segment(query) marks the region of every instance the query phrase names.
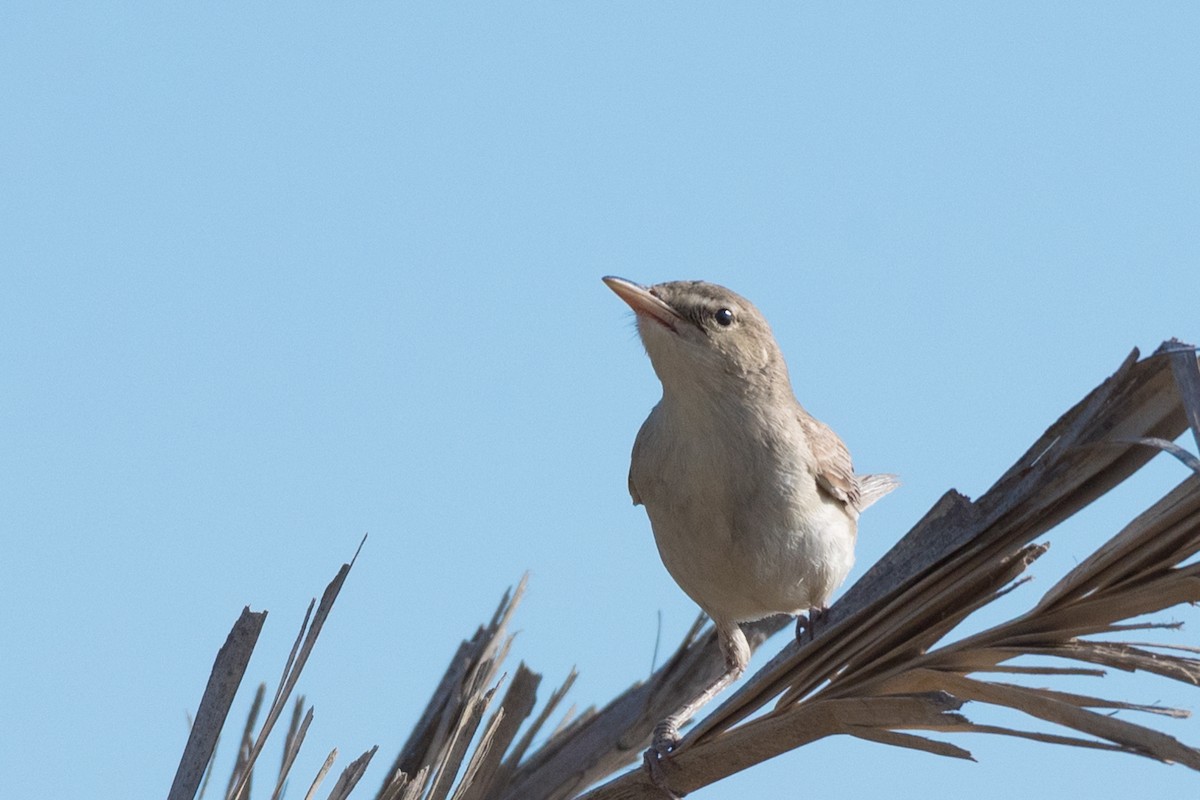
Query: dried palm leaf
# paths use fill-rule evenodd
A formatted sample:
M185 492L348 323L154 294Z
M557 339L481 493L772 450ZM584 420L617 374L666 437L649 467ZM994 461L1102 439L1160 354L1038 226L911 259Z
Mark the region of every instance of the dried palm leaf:
M1037 539L1129 477L1158 452L1167 452L1200 474L1200 460L1172 441L1191 427L1200 445L1200 374L1194 348L1172 340L1144 360L1135 351L1112 376L1060 418L978 501L950 491L830 609L823 629L803 643L792 641L721 706L696 724L662 766L669 785L683 794L804 744L837 734L953 758L971 759L967 749L923 734L987 733L1046 743L1133 754L1200 769L1200 751L1148 726L1113 715L1127 712L1168 719L1186 715L1178 709L1003 681L1100 677L1109 669L1144 672L1200 686L1200 648L1098 638L1179 627L1174 623L1133 619L1200 600L1200 564L1188 563L1200 550L1200 477L1190 475L1053 584L1025 613L976 633L953 637L977 611L1024 584L1023 574L1047 549ZM512 640L506 628L524 589L524 580L470 640L463 642L376 795L379 800L547 800L573 797L639 759L655 725L723 668L712 629L699 620L664 665L601 708L568 715L548 734L542 733L575 678L574 671L535 715L540 677L521 664L504 692L500 669ZM210 756L237 680L221 689L214 673L170 798L191 798ZM303 630L258 738L246 737L246 757L235 770L233 794L245 789L261 745L292 688L328 610L324 602L307 637ZM588 800L663 797L643 770L637 768L581 795ZM1073 730L1068 734L976 723L963 712L966 703L1015 709L1036 722ZM298 724L297 705L277 787L282 786L308 723ZM373 749L346 769L330 797L346 797L365 769ZM745 627L754 647L788 623L774 617ZM240 678L250 650L224 653L217 665ZM263 620L251 614L229 637L254 643Z

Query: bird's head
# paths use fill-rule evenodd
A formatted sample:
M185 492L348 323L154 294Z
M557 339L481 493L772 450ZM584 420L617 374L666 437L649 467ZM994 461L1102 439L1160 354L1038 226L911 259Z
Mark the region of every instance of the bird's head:
M673 281L646 287L621 278L609 276L602 280L636 312L639 334L665 391L711 388L743 394L759 394L785 387L790 391L785 363L767 321L752 303L729 289L704 281Z

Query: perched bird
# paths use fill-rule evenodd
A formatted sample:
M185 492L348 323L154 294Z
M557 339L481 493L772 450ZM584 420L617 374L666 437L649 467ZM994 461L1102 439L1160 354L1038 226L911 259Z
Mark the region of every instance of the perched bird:
M744 672L751 652L739 624L779 613L809 614L809 629L853 564L859 513L898 485L894 475L855 475L847 448L832 430L809 414L795 398L783 356L764 317L748 300L721 286L701 281L668 282L646 287L612 276L602 279L636 314L638 332L663 389L662 397L640 429L633 448L628 487L634 503L645 506L662 561L673 578L715 623L727 670L690 704L657 725L647 763L652 767L679 742L679 727Z

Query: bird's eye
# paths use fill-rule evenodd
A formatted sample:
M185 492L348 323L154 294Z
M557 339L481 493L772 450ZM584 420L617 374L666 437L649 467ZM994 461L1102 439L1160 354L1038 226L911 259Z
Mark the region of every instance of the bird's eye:
M729 308L722 308L717 310L714 316L717 323L723 327L728 327L734 322L734 313Z

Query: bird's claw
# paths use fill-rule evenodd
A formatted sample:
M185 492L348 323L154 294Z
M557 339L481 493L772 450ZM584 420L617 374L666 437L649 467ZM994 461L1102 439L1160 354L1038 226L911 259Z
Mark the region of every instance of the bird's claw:
M813 641L817 629L822 627L827 622L828 608L815 606L810 608L807 614L797 616L796 639L802 644L807 644Z
M679 796L668 786L666 773L663 765L678 745L680 739L679 724L672 718L668 718L659 723L654 730L651 746L645 751L643 758L644 766L653 784L672 800L679 800Z

